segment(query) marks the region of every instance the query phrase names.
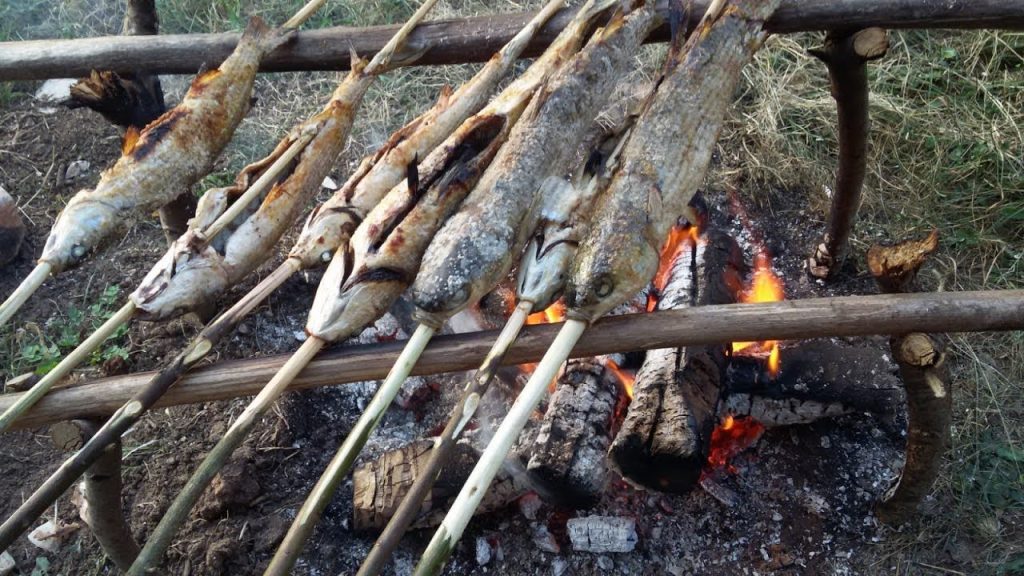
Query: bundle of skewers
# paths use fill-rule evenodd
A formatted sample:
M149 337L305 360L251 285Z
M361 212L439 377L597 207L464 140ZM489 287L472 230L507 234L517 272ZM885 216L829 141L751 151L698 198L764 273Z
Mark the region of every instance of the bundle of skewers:
M671 3L672 43L656 81L620 100L610 100L649 33L663 23L652 1L587 0L549 48L501 92L494 92L532 38L565 2L552 0L465 85L442 93L435 105L393 134L381 148L364 159L337 192L309 213L296 243L278 268L208 325L122 407L0 526L0 550L11 544L189 369L205 357L258 305L294 273L327 265L306 320L307 339L234 421L176 497L126 572L141 575L155 569L202 493L299 372L329 343L344 341L381 317L405 294L414 303L417 326L396 363L309 494L265 573L289 574L323 512L434 334L458 313L476 304L515 270L516 303L486 359L469 378L421 473L397 508L358 574L379 574L417 516L441 468L449 461L506 354L530 315L563 298L568 319L496 431L424 553L415 573L439 573L518 437L577 342L592 323L645 289L657 272L662 241L680 218L693 218L688 206L704 177L727 107L742 70L766 37L763 27L779 0L714 0L695 30L686 30L682 3ZM321 111L288 132L268 156L243 168L231 186L206 191L186 232L175 240L118 312L0 417L0 431L8 428L121 325L133 319L164 321L204 307L255 271L306 206L340 154L366 90L378 75L416 59L417 51L402 50L406 37L437 0L428 0L370 62L357 61ZM118 220L152 210L207 173L246 110L258 60L286 41L300 22L294 19L275 32L254 21L227 62L199 76L180 105L125 141L124 154L93 189L77 194L58 219L37 268L0 309L0 322L6 322L45 278L80 262L115 231Z

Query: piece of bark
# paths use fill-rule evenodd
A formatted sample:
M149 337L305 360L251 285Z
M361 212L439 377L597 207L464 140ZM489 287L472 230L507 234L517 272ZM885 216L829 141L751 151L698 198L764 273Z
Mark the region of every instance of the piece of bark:
M722 343L651 351L635 377L633 398L619 432L612 444L609 454L613 463L625 479L642 486L666 492L685 493L695 487L706 459L712 431L717 420L717 409L727 362L726 348ZM714 229L704 233L704 240L676 259L667 284L661 291L658 309L729 303L736 300L735 290L743 274L744 266L738 244L729 236Z
M150 38L104 37L67 40L45 40L0 43L0 81L40 79L86 75L95 67L123 72L143 69L162 74L193 74L204 64L212 69L224 60L238 42L239 33L163 35ZM789 33L814 30L851 29L856 30L874 26L895 29L926 28L975 28L1024 29L1024 0L903 0L897 4L887 0L785 0L765 25L770 33ZM408 44L412 51L426 51L413 65L455 64L486 61L533 17L533 12L434 21L423 24L413 33ZM394 33L396 25L356 28L342 26L302 31L294 44L276 51L261 61L261 71L348 70L351 63L350 50L364 58L377 52ZM572 10L566 10L553 17L522 55L524 59L538 56L572 17ZM710 0L697 0L688 11L692 28L708 8ZM665 42L671 35L667 23L650 36L647 42ZM668 22L669 1L658 3L660 11Z
M910 519L923 499L931 489L951 440L952 402L945 362L944 347L933 336L923 333L898 333L890 341L890 349L898 365L906 389L908 424L905 465L897 481L884 495L876 507L878 518L889 523L899 523ZM892 246L874 246L869 250L868 261L869 269L884 292L905 292L915 289L915 279L921 266L938 245L937 231L933 231L926 239L908 241Z
M846 255L849 239L860 204L866 170L869 127L867 62L883 57L888 47L888 35L882 28L868 28L851 33L833 31L827 34L824 47L810 52L826 64L829 72L831 93L837 104L839 149L837 173L825 237L808 260L808 272L818 279L826 279L834 275L841 267Z
M122 448L120 440L108 446L101 457L84 473L80 486L82 498L79 508L79 516L89 527L105 553L121 571L127 571L140 550L127 525L122 502ZM96 422L76 421L86 436L91 436L99 427Z
M964 332L1024 330L1024 290L994 290L986 291L814 298L766 303L695 307L679 310L606 317L587 330L570 355L579 359L617 352L648 350L720 342L809 339L823 337L843 337L914 332ZM157 400L147 393L144 401L159 407L192 404L255 395L288 358L286 354L258 358L224 361L184 373L178 368L167 374L165 386L175 385ZM29 428L71 418L108 416L141 391L156 373L151 371L101 379L80 385L55 389L16 422L11 429ZM402 342L347 346L322 353L299 374L289 391L385 378L406 343ZM412 372L413 376L472 370L478 366L497 337L497 331L435 336ZM527 325L501 364L514 365L540 360L562 324ZM20 394L0 394L0 412L17 402Z
M527 470L539 477L546 483L560 503L579 509L589 508L601 499L607 480L606 452L611 441L610 435L621 386L603 365L595 362L584 361L571 364L558 380L532 448Z
M25 227L15 200L7 191L0 187L0 268L16 258L20 252L25 235Z
M426 463L433 447L433 440L423 439L387 452L375 459L360 465L353 473L353 527L361 531L378 531L383 529ZM413 529L432 527L439 524L479 458L479 452L467 442L459 441L447 465L442 468L434 485L422 504L418 518L410 525ZM489 512L506 506L530 490L528 484L522 476L501 470L491 485L477 513Z

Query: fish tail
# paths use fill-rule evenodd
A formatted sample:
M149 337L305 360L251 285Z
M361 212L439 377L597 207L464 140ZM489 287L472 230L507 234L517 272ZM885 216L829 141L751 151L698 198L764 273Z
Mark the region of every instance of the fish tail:
M296 36L294 28L271 28L260 16L251 16L242 36L241 42L250 43L258 47L261 52L265 53L269 53L293 40Z

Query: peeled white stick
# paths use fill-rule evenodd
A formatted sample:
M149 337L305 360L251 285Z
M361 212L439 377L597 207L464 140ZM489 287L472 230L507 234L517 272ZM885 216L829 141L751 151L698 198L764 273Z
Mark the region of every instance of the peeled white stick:
M345 440L310 493L266 570L263 576L283 576L290 573L306 541L318 522L339 482L348 474L366 441L382 419L392 401L411 371L422 352L436 331L429 326L421 324L412 335L388 376L378 389L372 400L348 434Z
M53 268L52 264L44 261L38 263L12 294L0 305L0 327L6 324L10 319L42 284L49 276Z
M28 410L40 399L58 382L62 379L84 360L121 326L129 320L135 310L134 302L128 301L122 308L115 313L56 366L51 370L14 404L0 416L0 432L6 431L18 417Z
M415 576L422 576L439 574L487 491L497 472L501 467L514 443L543 397L551 380L555 377L588 325L579 320L568 320L564 325L518 397L480 458L446 516L432 538L414 572Z

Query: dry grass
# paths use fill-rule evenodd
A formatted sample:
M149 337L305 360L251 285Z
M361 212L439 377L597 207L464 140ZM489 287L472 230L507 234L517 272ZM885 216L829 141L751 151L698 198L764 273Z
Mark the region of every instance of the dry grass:
M942 250L922 279L930 289L1024 288L1024 35L1001 32L913 32L894 35L889 56L871 66L872 145L864 207L853 245L859 257L873 241L902 239L937 227L942 235ZM875 573L918 574L935 565L969 573L1024 574L1024 335L1014 334L956 336L950 339L955 401L954 450L922 518L878 546L868 564ZM823 66L804 53L819 40L814 34L773 38L750 67L730 123L720 143L721 166L715 178L737 177L776 192L805 190L815 216L823 221L836 151L835 112ZM246 162L262 156L289 127L318 108L337 82L337 73L262 75L257 84L258 107L242 127L211 182L230 177ZM368 94L338 176L397 127L428 106L444 83L460 84L476 69L468 65L401 70L383 77ZM83 36L117 32L121 24L118 0L46 2L42 0L17 0L0 4L0 39ZM258 13L271 22L281 22L300 1L158 0L164 33L241 29L245 15ZM409 0L333 1L309 25L315 27L340 23L359 26L401 21L413 11ZM520 10L537 1L488 3L481 0L446 0L436 10L437 17ZM172 102L184 89L187 78L168 82Z

